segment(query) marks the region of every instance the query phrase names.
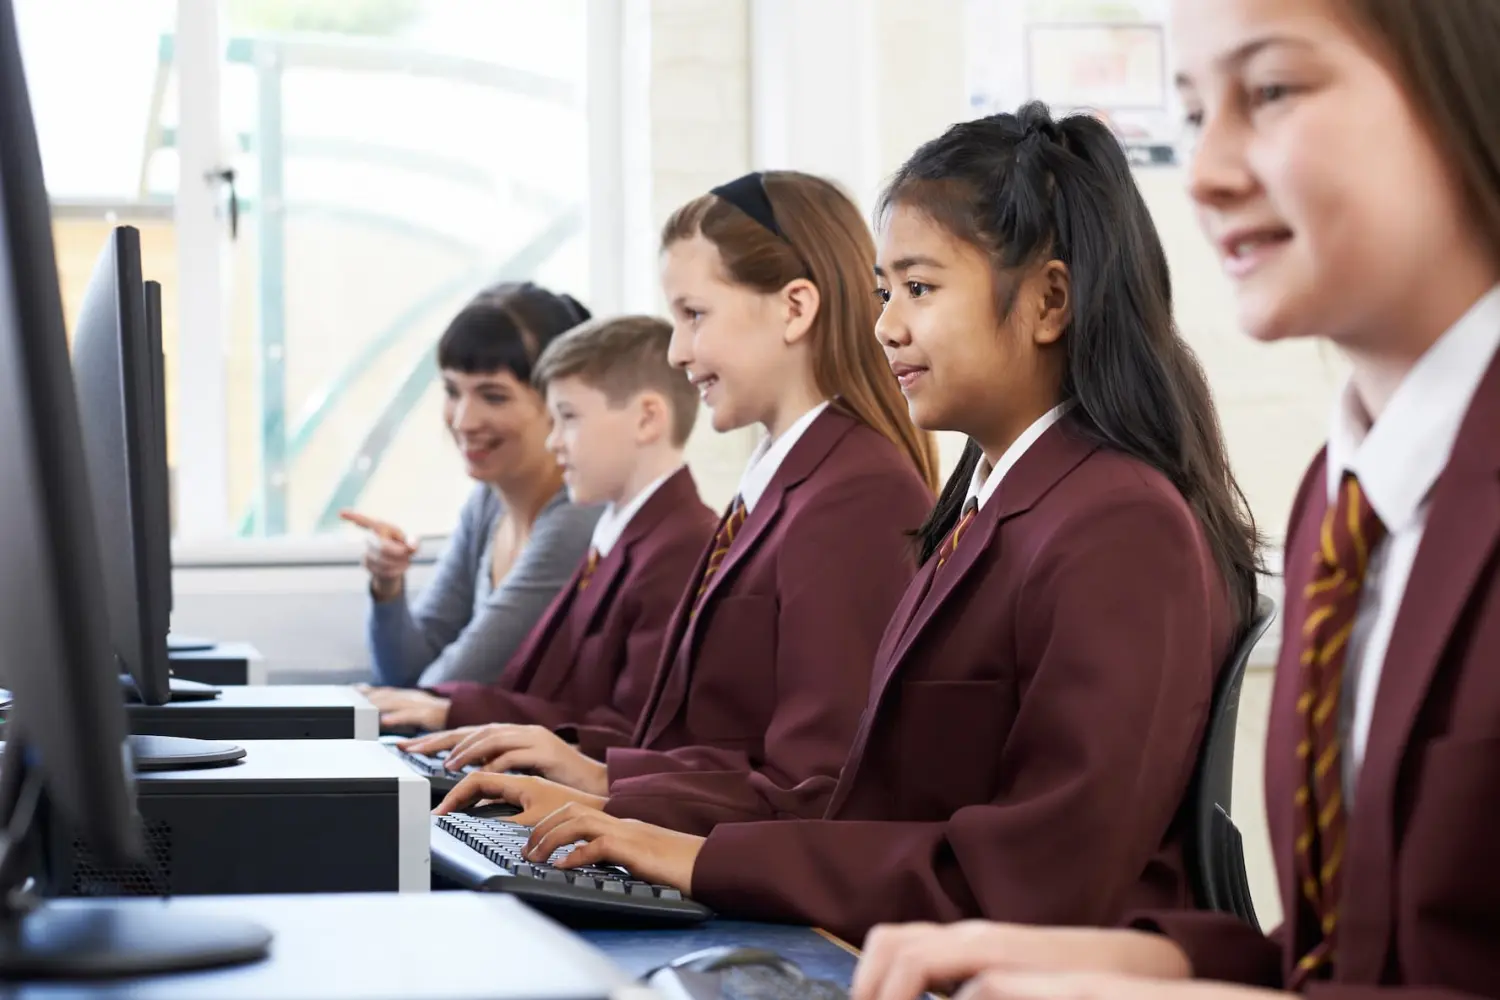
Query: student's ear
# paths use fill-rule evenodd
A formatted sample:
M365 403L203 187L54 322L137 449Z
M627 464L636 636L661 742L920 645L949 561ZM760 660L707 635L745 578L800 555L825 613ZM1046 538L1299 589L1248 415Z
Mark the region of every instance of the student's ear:
M1039 345L1053 344L1059 340L1071 322L1071 276L1066 264L1055 259L1044 263L1033 278L1036 293L1037 312L1032 334L1034 342Z
M816 285L803 277L789 283L782 289L781 294L785 323L784 341L789 345L797 343L807 335L811 328L821 305L821 295Z
M642 392L636 398L637 424L636 437L639 445L649 445L668 436L671 430L672 414L669 404L661 394L654 392Z

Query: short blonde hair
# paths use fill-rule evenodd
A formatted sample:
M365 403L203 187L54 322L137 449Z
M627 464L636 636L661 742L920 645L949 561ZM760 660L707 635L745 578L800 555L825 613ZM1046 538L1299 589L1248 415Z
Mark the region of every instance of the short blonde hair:
M544 392L548 383L560 378L575 377L605 394L611 405L620 405L642 391L656 391L666 399L671 410L673 446L683 447L692 432L698 414L698 394L684 373L674 369L668 360L668 348L673 328L660 318L638 314L587 321L550 342L533 369L533 384Z

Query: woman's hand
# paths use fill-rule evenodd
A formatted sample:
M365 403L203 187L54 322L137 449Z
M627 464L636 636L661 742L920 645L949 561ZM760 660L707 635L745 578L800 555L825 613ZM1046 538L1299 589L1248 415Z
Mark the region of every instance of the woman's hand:
M446 761L448 768L456 770L470 764L482 765L486 771L501 772L519 770L530 771L558 783L597 796L608 795L607 769L605 765L586 756L544 727L532 725L490 724L476 729L454 745Z
M576 802L564 806L536 823L523 855L533 862L546 862L558 848L579 843L567 856L558 860L555 867L567 869L585 865L611 863L625 867L638 879L655 884L673 886L691 897L692 873L705 839L636 821L613 817L583 803Z
M987 971L1100 972L1164 980L1187 979L1192 967L1179 947L1165 937L1136 931L1037 927L972 920L946 925L926 924L888 925L874 928L868 935L851 989L851 1000L912 1000L927 991L951 993L955 986Z
M396 688L359 685L358 689L375 707L380 713L380 725L386 728L399 728L412 727L424 730L442 730L447 723L450 700L425 691Z
M362 564L371 577L371 592L376 601L384 603L400 595L405 577L417 548L398 527L352 510L341 510L339 516L343 520L369 532Z
M1292 1000L1294 994L1196 980L1162 980L1106 973L1050 973L994 971L985 973L970 982L957 994L954 1000Z
M461 810L481 801L500 801L521 807L522 813L507 820L525 826L533 826L558 810L573 802L600 809L606 800L541 778L483 772L468 775L453 788L434 811L438 816Z
M452 749L473 733L484 727L477 725L471 725L427 734L399 741L396 745L400 750L430 755L446 750Z

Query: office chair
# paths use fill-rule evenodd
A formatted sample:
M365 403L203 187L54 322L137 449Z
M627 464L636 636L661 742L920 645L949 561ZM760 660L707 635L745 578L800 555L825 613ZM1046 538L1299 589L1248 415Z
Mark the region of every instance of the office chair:
M1259 927L1252 903L1245 868L1241 835L1230 817L1237 720L1242 685L1247 664L1253 650L1275 617L1276 603L1262 594L1257 601L1254 616L1235 648L1215 691L1203 747L1187 800L1190 829L1186 844L1187 868L1198 908L1231 913L1254 927Z

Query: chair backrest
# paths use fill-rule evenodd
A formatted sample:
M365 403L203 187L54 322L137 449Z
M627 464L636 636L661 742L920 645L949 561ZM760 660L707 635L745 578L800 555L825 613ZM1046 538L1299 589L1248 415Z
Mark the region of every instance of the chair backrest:
M1218 681L1196 771L1187 802L1191 830L1185 847L1188 872L1199 908L1233 913L1253 926L1257 924L1246 877L1240 833L1231 821L1234 754L1241 689L1249 657L1275 617L1276 607L1272 600L1262 594L1257 601L1254 617L1246 627Z

